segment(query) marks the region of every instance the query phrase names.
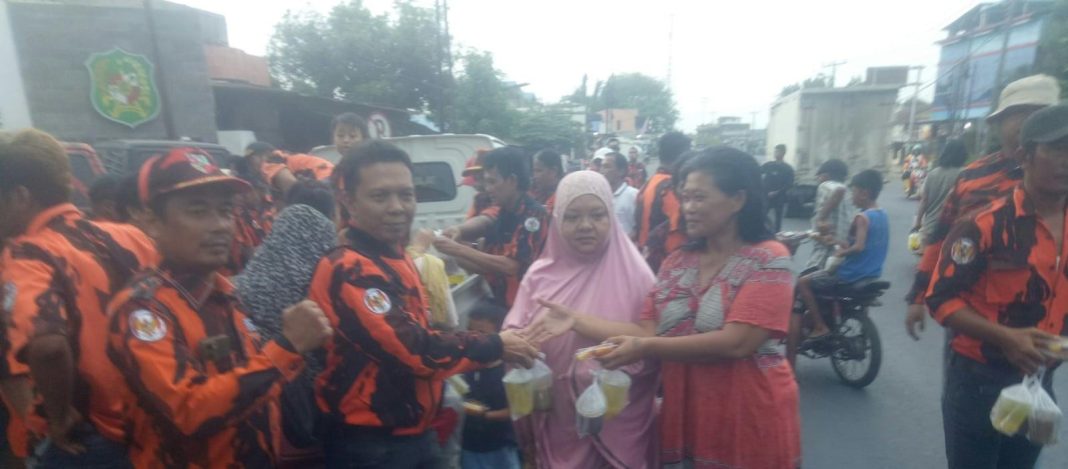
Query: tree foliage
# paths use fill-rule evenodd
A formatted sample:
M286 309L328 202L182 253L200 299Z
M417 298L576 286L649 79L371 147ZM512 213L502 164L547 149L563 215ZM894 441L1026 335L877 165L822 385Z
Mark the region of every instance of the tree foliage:
M513 133L512 138L516 143L537 149L550 148L563 153L569 153L573 151L581 152L585 145L585 137L582 124L572 120L569 110L562 106L538 106L520 114Z
M1045 73L1057 78L1061 85L1062 90L1068 90L1068 0L1056 0L1053 4L1051 10L1046 18L1036 55L1035 73Z
M463 65L461 75L457 78L455 93L455 106L450 114L453 116L452 130L458 133L485 133L504 138L511 137L519 116L511 104L509 91L502 79L502 74L495 68L492 55L487 52L472 52L464 55L461 59Z
M268 52L274 77L284 87L308 94L408 109L437 109L443 104L451 78L443 69L439 32L432 9L418 6L410 0L398 0L391 14L375 15L359 0L349 0L336 6L326 15L310 11L287 12L276 28Z
M649 127L656 130L671 130L678 119L679 115L672 92L664 82L655 78L639 73L630 73L619 75L613 75L606 80L595 93L593 101L593 111L620 108L638 110L639 120L652 119L652 123Z

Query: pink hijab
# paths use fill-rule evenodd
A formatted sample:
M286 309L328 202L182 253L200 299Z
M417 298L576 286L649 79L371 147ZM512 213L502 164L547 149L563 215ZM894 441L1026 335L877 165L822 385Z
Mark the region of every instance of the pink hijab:
M515 302L504 323L504 329L521 329L530 325L543 311L537 300L542 299L563 305L578 311L615 321L638 322L645 301L655 282L655 276L617 221L612 206L613 196L607 180L597 172L581 171L566 176L558 186L550 233L545 249L526 274L519 288ZM576 468L601 467L606 463L618 468L651 468L651 449L655 442L653 401L657 385L657 369L647 363L625 369L631 376L630 404L621 414L606 422L599 436L579 438L575 426L574 400L592 383L592 371L599 368L595 361L575 362L574 354L577 349L597 344L592 340L570 331L543 344L541 348L554 375L553 410L536 414L516 422L520 439L532 439L537 448L538 466L545 468ZM582 255L572 250L562 236L560 229L564 213L574 200L585 195L594 195L604 203L611 217L611 228L601 252L593 255Z

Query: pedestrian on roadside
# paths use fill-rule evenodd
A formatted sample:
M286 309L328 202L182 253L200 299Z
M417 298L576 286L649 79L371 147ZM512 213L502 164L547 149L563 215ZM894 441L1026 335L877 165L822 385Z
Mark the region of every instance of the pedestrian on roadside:
M681 218L680 206L675 191L672 174L677 168L678 161L683 154L690 150L692 143L689 137L680 132L668 132L663 135L658 142L660 165L657 171L639 191L635 213L636 239L639 249L644 251L647 246L650 232L666 221L672 223L668 231L677 231L680 227Z
M628 167L626 158L621 153L609 153L606 157L601 173L607 180L613 193L613 206L617 221L627 236L633 240L636 233L634 224L638 190L626 183L626 174Z
M1060 361L1050 352L1052 345L1063 340L1068 299L1068 277L1062 264L1068 240L1068 105L1059 105L1035 112L1023 124L1015 157L1021 164L1024 180L1007 196L996 200L969 218L956 222L945 239L926 300L936 320L955 331L942 399L946 454L949 469L1033 468L1043 448L1021 435L1009 437L998 432L991 423L990 412L1002 389L1020 382L1024 376L1038 374L1046 391L1052 395L1053 373Z
M632 146L628 151L629 163L628 174L629 184L636 189L640 189L645 183L648 177L648 175L645 164L641 160L641 153L638 147Z
M0 262L5 336L0 342L4 363L0 370L5 400L11 413L25 420L32 430L47 437L36 449L37 468L65 468L76 467L131 468L125 443L128 436L124 408L126 401L115 385L122 377L106 356L107 302L137 271L157 264L157 255L153 243L142 231L127 225L91 221L70 203L71 168L64 148L50 135L34 130L0 134L0 239L7 240ZM36 393L40 398L34 409L27 408L33 401L25 398ZM36 421L42 415L48 422Z
M997 110L987 117L987 123L998 130L1003 148L966 166L959 174L952 191L947 197L936 225L932 229L932 235L924 240L924 252L918 265L912 288L906 297L907 304L906 329L913 338L918 340L918 331L923 331L928 311L925 304L925 295L929 289L931 277L938 260L944 238L954 224L994 201L1011 194L1024 175L1015 156L1016 149L1020 146L1020 130L1023 123L1031 114L1043 108L1056 104L1059 100L1061 89L1056 79L1047 75L1033 75L1008 84L999 97Z
M208 155L192 149L178 149L149 161L141 170L142 200L153 212L149 227L162 256L161 268L144 271L115 296L109 307L108 343L108 356L121 372L122 379L109 385L126 389L131 458L136 468L271 467L276 465L278 416L276 408L281 384L295 379L303 368L302 354L320 348L332 332L321 310L308 300L289 306L282 315L282 335L265 341L236 295L231 282L217 272L226 264L235 227L233 209L235 196L251 189L243 180L225 175Z
M794 169L784 161L787 150L786 144L775 145L774 154L774 161L767 162L762 166L763 182L769 206L768 211L775 213L771 223L776 233L782 230L782 220L788 198L788 191L794 186Z
M955 139L948 142L935 163L936 167L927 174L921 193L920 202L913 231L919 231L924 240L932 235L940 217L946 199L953 189L958 176L968 158L967 148L961 140Z
M372 140L350 149L335 169L335 191L351 216L344 234L345 244L327 254L319 263L311 283L310 298L322 307L336 333L327 346L326 369L318 376L316 394L320 409L332 418L324 440L326 468L350 467L356 461L364 468L403 469L428 468L437 464L440 447L430 424L439 412L445 377L485 367L502 359L525 366L531 365L537 351L516 333L487 334L438 332L430 329L425 292L416 269L404 249L417 208L411 160L403 150L384 141ZM489 177L499 169L495 164L487 164Z

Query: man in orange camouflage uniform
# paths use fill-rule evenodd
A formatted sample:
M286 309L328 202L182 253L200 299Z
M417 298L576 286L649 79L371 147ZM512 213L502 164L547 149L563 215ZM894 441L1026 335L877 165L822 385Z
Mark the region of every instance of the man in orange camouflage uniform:
M1025 119L1037 110L1055 104L1059 99L1060 89L1055 79L1045 75L1036 75L1010 83L1001 93L999 108L988 117L988 124L998 127L1003 149L969 164L959 175L953 189L947 197L939 221L929 238L925 242L925 250L918 265L913 286L906 298L909 305L906 320L907 331L918 341L917 328L922 331L927 312L924 303L924 296L930 285L930 280L939 256L944 238L955 223L986 207L993 201L1009 195L1023 177L1014 153L1019 146L1020 129Z
M1065 320L1068 313L1068 251L1068 130L1068 104L1037 111L1023 125L1020 140L1023 146L1017 151L1024 173L1023 181L1008 196L996 200L971 218L957 222L946 237L926 300L937 321L956 331L946 372L942 404L947 458L951 469L1031 468L1037 460L1042 447L1022 435L1004 436L991 425L991 409L1003 388L1019 383L1024 375L1038 375L1047 391L1051 392L1052 374L1064 354L1052 352L1068 333Z
M109 308L108 355L122 373L113 386L128 392L130 428L130 458L137 468L274 467L276 450L280 437L277 400L282 383L294 379L304 367L301 354L319 348L331 333L323 313L312 302L301 302L283 313L283 337L274 341L261 340L227 279L216 272L226 263L234 231L233 207L235 196L250 189L246 182L223 174L209 156L191 149L178 149L148 162L141 170L140 191L144 204L152 210L148 231L154 235L163 258L159 268L141 274L116 295Z
M317 402L332 423L324 441L327 467L348 467L402 469L437 468L439 447L430 426L441 404L444 379L450 375L477 369L502 359L529 364L537 351L514 332L491 335L465 332L449 333L430 330L425 292L416 268L402 245L409 233L417 206L409 156L397 147L382 141L369 141L350 150L336 168L335 184L352 218L345 234L346 244L323 257L313 277L309 297L321 306L337 333L327 347L326 369L317 377Z
M549 215L545 208L530 196L528 192L531 181L529 159L525 151L517 147L506 147L493 150L484 156L483 166L486 191L501 210L486 234L484 252L457 242L447 236L439 237L435 242L435 248L441 253L455 257L459 265L466 270L484 275L497 303L507 308L511 306L523 277L530 266L539 256L547 238Z
M48 437L37 449L37 467L129 467L125 448L124 401L114 384L121 378L105 353L106 304L112 296L137 270L156 264L156 253L151 240L133 226L91 222L70 203L70 168L65 151L53 138L41 132L30 130L0 136L0 239L9 239L0 264L4 266L0 282L4 289L3 316L6 333L3 342L4 364L1 368L4 394L10 411L36 433ZM31 385L41 398L31 410Z

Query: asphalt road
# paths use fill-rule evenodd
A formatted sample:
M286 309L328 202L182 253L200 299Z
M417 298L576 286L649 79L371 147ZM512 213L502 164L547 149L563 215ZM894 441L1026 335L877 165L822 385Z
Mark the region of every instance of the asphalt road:
M881 370L874 383L860 391L842 385L827 359L815 360L798 357L797 372L801 397L802 437L804 467L817 469L860 468L871 469L942 468L946 466L940 404L942 374L941 363L943 332L940 326L929 320L920 341L913 341L907 334L903 324L905 309L903 298L911 281L916 258L907 250L907 237L918 202L905 199L899 183L891 180L880 198L880 203L889 215L891 227L891 244L883 278L892 282L892 288L881 298L884 305L870 311L883 343L883 361ZM1068 425L1063 425L1059 444L1046 448L1039 463L1043 469L1068 467ZM1061 370L1055 380L1055 389L1062 403L1068 394L1068 372ZM808 220L784 219L784 229L808 229ZM808 257L808 247L803 245L795 258L795 265L802 266Z

